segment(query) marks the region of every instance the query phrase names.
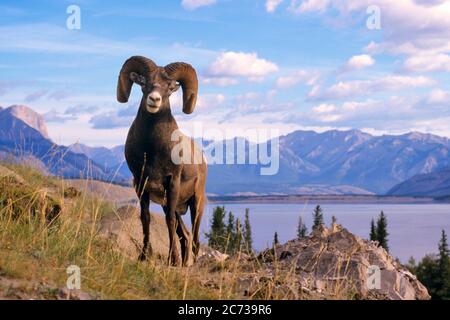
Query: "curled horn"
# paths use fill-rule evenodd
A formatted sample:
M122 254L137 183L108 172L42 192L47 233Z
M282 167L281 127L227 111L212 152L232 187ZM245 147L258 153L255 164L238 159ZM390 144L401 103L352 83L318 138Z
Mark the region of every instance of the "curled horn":
M124 64L120 72L117 87L117 100L122 103L126 103L128 101L132 86L133 82L130 78L130 73L135 72L140 75L147 76L151 72L157 68L156 64L151 60L145 57L141 56L131 56Z
M164 67L165 70L169 77L179 82L182 88L183 92L183 113L189 114L194 111L197 99L198 91L198 80L196 72L194 68L190 65L186 63L180 62L176 62L168 65Z

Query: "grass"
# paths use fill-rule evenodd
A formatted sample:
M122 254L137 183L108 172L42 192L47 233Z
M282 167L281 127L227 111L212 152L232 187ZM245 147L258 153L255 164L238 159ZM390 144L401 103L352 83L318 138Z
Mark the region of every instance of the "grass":
M68 276L65 269L72 264L81 267L81 289L96 298L105 299L212 299L220 298L220 291L204 288L191 270L165 266L165 261L151 260L147 264L129 260L125 255L117 251L113 244L98 235L98 223L101 217L112 210L113 205L95 197L83 193L73 198L64 198L64 184L62 180L44 176L35 170L24 166L6 164L8 168L19 174L27 183L21 184L9 177L2 180L0 203L0 276L39 283L43 282L48 283L55 288L65 287ZM61 205L61 212L57 218L43 219L41 212L56 204Z
M60 288L65 288L69 276L66 271L68 266L75 265L81 268L81 290L98 299L234 299L238 298L255 299L306 299L323 298L312 294L300 284L295 262L278 261L273 257L272 270L265 269L259 259L240 259L240 252L223 262L198 263L189 268L169 267L165 261L155 258L145 263L130 259L125 253L119 251L115 243L102 236L98 233L101 219L115 210L115 205L92 194L75 190L67 185L63 179L45 176L35 169L21 165L0 163L21 177L8 176L0 178L0 298L7 296L15 297L17 291L28 293L32 299L55 299ZM353 299L338 280L331 289L329 299ZM19 285L13 288L7 283L20 280ZM56 215L54 208L58 208Z

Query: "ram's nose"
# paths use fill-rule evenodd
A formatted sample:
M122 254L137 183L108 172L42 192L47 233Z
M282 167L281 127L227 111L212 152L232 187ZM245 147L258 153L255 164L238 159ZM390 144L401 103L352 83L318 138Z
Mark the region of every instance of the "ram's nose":
M149 105L157 107L161 106L162 98L159 92L155 91L151 93L150 93L148 97L148 99Z

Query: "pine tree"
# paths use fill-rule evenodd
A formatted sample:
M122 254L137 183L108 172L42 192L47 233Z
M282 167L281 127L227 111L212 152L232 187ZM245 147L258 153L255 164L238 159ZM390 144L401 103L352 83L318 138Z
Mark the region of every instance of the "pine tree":
M388 242L388 234L389 236L387 229L387 219L382 210L381 212L377 222L376 229L376 239L379 243L379 245L385 249L387 251L389 251Z
M444 229L443 231L442 229L441 240L440 238L438 249L439 247L439 261L440 269L443 270L447 268L449 264L449 258L450 254L447 241L447 236Z
M206 236L208 240L208 245L213 248L220 251L224 251L225 246L226 242L226 229L224 221L225 215L225 207L215 207L213 213L213 215L210 222L211 226L210 233L207 233Z
M416 261L412 255L408 260L407 264L405 266L409 271L415 274L416 273L417 265Z
M276 232L274 233L274 237L273 244L274 246L279 244L278 235L278 233Z
M312 229L314 230L319 227L319 226L324 224L323 219L323 211L319 204L317 205L314 210L313 213L313 225Z
M337 219L333 214L332 219L332 225L337 223Z
M226 230L226 242L225 247L226 245L226 249L225 251L229 253L234 252L235 248L236 238L236 232L235 219L233 213L230 211L228 214L228 220Z
M447 236L444 230L442 231L441 238L438 245L439 253L438 255L426 255L416 267L416 275L420 282L425 285L433 299L442 300L450 300L450 265L449 258L450 254L447 241Z
M371 220L370 235L370 240L373 241L377 241L377 233L375 224L374 219Z
M234 235L233 253L238 252L239 252L242 250L243 242L243 228L239 218L237 218L235 222L235 230Z
M244 231L244 246L247 253L252 253L253 251L253 244L251 226L249 216L249 210L248 207L245 211Z
M439 273L438 260L435 255L425 255L419 263L416 268L416 275L418 279L427 289L433 300L434 299L439 299L438 290L440 280L439 277Z
M438 248L439 248L438 271L439 277L439 281L437 291L437 295L442 299L450 299L450 252L448 246L447 240L447 236L444 230L442 230L442 233Z
M299 218L297 230L297 237L298 239L302 239L306 237L307 233L307 228L303 221L302 217L300 216Z

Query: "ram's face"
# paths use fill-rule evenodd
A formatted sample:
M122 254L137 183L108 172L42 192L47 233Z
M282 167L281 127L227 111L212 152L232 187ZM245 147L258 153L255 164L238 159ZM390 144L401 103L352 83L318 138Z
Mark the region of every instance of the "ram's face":
M130 75L133 81L140 84L142 88L143 94L143 98L142 102L145 106L145 109L150 113L157 113L165 106L169 106L169 104L167 103L170 96L173 92L177 91L180 86L175 80L169 78L163 71L157 70L146 77L133 73Z

